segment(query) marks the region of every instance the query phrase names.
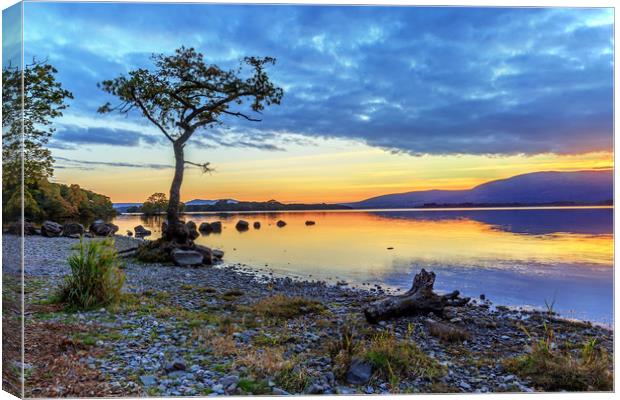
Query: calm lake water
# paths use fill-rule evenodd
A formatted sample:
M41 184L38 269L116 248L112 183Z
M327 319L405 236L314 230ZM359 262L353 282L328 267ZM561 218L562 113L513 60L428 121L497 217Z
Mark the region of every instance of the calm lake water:
M184 215L187 222L222 221L223 229L219 234L201 235L196 242L226 251L225 262L244 263L276 274L331 281L345 280L353 285L375 285L406 290L411 286L412 278L422 267L435 271L437 275L436 288L440 291L459 290L467 296L478 296L483 293L496 304L544 308L545 301L555 301L555 309L566 317L590 320L606 324L613 323L613 208L555 208L551 209L425 210L400 210L254 213L211 213ZM153 231L149 239L159 238L161 217L147 218L137 215L121 215L114 220L122 233L140 224ZM234 228L239 219L261 223L261 228L240 232ZM288 224L281 228L275 225L280 218ZM317 225L305 226L307 220L315 221Z

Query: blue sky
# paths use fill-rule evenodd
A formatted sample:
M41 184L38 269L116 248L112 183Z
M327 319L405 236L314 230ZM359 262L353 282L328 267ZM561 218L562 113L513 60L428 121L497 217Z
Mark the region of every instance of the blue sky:
M550 154L571 155L612 150L613 78L613 9L463 8L295 6L249 6L184 4L44 3L25 3L25 58L45 58L59 69L58 77L76 97L58 125L52 144L56 157L101 162L130 162L164 166L172 163L167 143L141 116L97 115L96 108L110 99L95 84L138 67L149 67L151 53L170 53L182 45L196 47L210 62L232 68L243 55L274 56L279 61L269 71L274 81L286 90L282 105L266 110L261 124L232 120L220 131L201 132L190 143L195 151L217 149L231 159L255 150L274 154L336 141L354 142L390 153L417 156L456 156L467 155L502 156ZM78 168L77 163L57 162L58 168ZM82 169L95 168L82 163Z

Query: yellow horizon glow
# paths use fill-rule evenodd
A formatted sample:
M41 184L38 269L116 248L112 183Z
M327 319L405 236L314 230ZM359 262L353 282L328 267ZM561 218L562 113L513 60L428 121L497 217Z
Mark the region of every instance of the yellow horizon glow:
M358 201L385 194L434 189L454 190L467 189L486 182L537 171L570 171L613 168L613 152L601 152L572 155L545 154L530 156L521 155L505 156L463 155L449 156L396 154L356 142L343 142L336 139L327 139L318 145L285 152L268 152L252 149L217 151L189 151L186 159L199 160L210 159L217 170L212 174L202 174L198 169L186 169L181 195L182 200L231 198L242 201L266 201L272 199L285 203L336 203ZM108 167L90 170L60 169L55 172L55 181L62 183L76 183L85 188L109 196L113 202L141 202L154 192L168 193L173 173L172 169L157 170L120 167Z

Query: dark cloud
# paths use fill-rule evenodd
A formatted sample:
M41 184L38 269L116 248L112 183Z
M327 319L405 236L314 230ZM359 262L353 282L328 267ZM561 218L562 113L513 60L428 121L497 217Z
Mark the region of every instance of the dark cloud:
M81 145L88 144L122 146L137 146L141 144L147 144L151 145L163 142L161 137L149 134L140 133L136 131L112 128L96 127L85 128L71 125L61 125L53 137L49 147L63 149L73 149L77 148Z
M609 9L565 8L333 7L305 6L227 6L178 4L26 3L29 26L41 31L54 17L70 15L72 24L49 26L51 36L28 42L27 51L56 63L63 81L77 95L70 112L90 113L110 98L96 88L96 82L138 67L148 67L150 49L168 53L179 45L196 46L213 62L230 68L243 55L272 55L279 60L269 73L286 90L282 105L266 110L259 124L228 118L224 121L238 129L268 132L262 135L206 136L194 142L200 146L236 146L280 150L287 143L272 132L291 132L311 136L351 138L394 151L415 154L533 154L550 152L569 154L613 149L613 11ZM66 146L71 143L104 143L131 146L156 143L155 138L139 133L66 130L55 135L55 146ZM76 27L92 27L75 36ZM120 43L115 48L105 43ZM97 29L104 21L106 29Z

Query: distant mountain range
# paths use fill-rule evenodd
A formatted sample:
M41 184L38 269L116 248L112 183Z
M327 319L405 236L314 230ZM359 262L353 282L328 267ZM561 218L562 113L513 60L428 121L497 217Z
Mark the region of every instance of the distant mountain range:
M572 172L536 172L488 182L467 190L430 190L384 195L367 199L363 201L343 204L353 208L398 208L444 206L524 205L565 204L610 204L613 200L613 170L589 170Z
M239 201L231 199L208 200L195 199L185 203L185 211L258 211L303 210L355 209L394 208L456 207L551 205L588 205L613 204L613 170L588 170L572 172L538 172L519 175L510 178L491 181L466 190L431 190L382 195L357 202L338 204L286 204L273 200L264 202ZM115 203L114 208L119 212L126 212L130 207L141 206L141 203Z

